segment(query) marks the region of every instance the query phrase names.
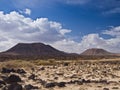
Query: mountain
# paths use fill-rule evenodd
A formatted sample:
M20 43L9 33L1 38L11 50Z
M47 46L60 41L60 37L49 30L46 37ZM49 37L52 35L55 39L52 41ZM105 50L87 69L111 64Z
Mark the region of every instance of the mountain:
M103 49L96 48L93 48L85 50L83 53L80 54L82 55L95 56L100 56L103 55L101 56L108 55L114 55L114 54Z
M14 55L29 56L62 56L69 55L67 53L60 51L56 49L49 45L46 45L42 43L20 43L16 45L8 50L2 53L5 54L10 55Z

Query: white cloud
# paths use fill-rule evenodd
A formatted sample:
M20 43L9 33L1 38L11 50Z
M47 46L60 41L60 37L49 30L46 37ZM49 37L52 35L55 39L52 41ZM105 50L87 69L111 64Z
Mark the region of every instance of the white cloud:
M31 14L31 10L29 9L25 9L25 14L30 15Z
M31 15L31 10L27 8L23 10L18 11L22 14Z
M6 49L8 48L4 48L1 46L7 46L11 47L10 46L15 44L19 42L38 42L51 43L61 40L65 38L65 33L72 31L70 30L66 31L68 30L61 27L63 26L59 23L52 21L50 21L46 18L39 18L35 20L30 19L32 18L27 18L20 14L14 11L7 14L2 13L4 12L0 12L0 27L1 25L0 30L0 45L4 51ZM62 32L64 31L62 30L65 30L64 33L60 33ZM7 45L6 44L6 43L12 43ZM3 45L4 44L6 45Z
M110 30L106 30L102 33L105 34L116 37L120 37L120 26L116 26L118 27L111 27Z
M81 42L76 42L72 40L68 39L65 39L61 41L58 41L53 44L52 45L58 49L61 50L65 50L67 52L76 53L80 53L87 49L92 48L101 48L107 50L111 52L120 53L120 49L119 51L120 47L120 37L113 38L107 39L105 39L99 36L99 34L87 34L89 35L85 35L82 39Z
M77 42L72 39L68 37L66 37L66 34L69 34L72 30L67 29L63 28L61 24L57 22L53 21L49 21L48 18L39 18L35 20L26 17L19 13L14 11L9 13L10 14L5 14L5 13L1 11L0 14L0 51L2 51L8 49L12 46L20 42L41 42L52 45L53 46L58 49L63 51L75 53L75 52L80 53L89 48L101 48L105 49L109 51L116 52L120 52L120 26L116 27L113 27L107 30L104 30L103 34L106 34L114 37L109 39L105 39L98 34L96 33L90 34L83 36L81 41Z
M114 8L110 10L103 12L104 15L115 14L120 14L120 7L116 7L118 8Z
M61 32L60 33L63 35L67 34L65 33L70 33L72 31L67 29L63 29L59 31Z

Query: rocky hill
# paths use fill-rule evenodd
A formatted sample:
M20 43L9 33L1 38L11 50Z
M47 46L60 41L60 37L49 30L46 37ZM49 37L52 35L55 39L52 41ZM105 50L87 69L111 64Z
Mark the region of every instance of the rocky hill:
M42 43L20 43L16 45L3 53L7 54L16 55L32 56L42 56L53 55L57 56L58 55L66 55L67 53L60 51L56 49L49 45L46 45Z
M8 50L4 52L0 53L0 59L3 59L1 60L6 59L4 60L9 59L27 59L25 58L30 59L73 59L79 56L76 54L72 54L61 51L58 50L49 45L48 45L41 43L18 43L18 44L14 46Z
M104 55L102 56L107 55L114 55L114 54L103 49L96 48L93 48L85 50L83 53L80 54L83 55L95 56L99 56Z

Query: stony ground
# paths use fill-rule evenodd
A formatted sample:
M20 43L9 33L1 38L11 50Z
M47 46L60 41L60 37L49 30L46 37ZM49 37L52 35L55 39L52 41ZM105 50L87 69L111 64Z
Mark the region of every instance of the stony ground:
M89 61L85 61L69 62L65 62L61 64L53 65L42 65L34 67L32 67L28 70L24 68L21 67L17 68L5 68L1 67L0 80L0 90L120 90L120 61L116 61L112 60L114 61L99 61L101 62L93 61L94 62Z

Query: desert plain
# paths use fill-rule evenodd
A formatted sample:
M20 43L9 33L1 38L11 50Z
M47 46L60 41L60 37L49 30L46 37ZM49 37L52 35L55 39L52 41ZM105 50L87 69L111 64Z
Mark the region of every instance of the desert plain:
M2 62L0 62L0 90L13 90L10 88L14 88L14 90L120 90L120 58L116 58L114 59L110 59L90 60L33 60L28 61L22 60L13 60Z

